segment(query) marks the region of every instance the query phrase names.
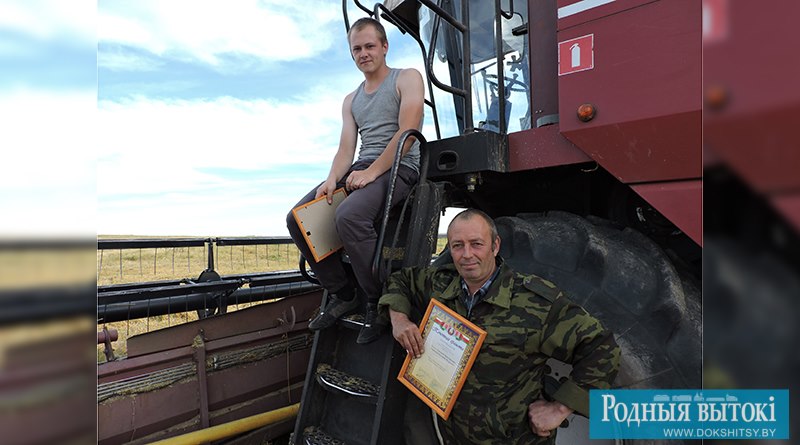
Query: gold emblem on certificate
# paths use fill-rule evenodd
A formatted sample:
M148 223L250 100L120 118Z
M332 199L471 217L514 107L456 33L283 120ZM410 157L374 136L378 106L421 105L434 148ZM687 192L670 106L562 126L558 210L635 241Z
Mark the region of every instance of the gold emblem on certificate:
M399 380L444 419L448 418L453 406L483 342L486 332L442 304L438 301L431 299L420 327L424 343L424 353L418 358L407 356L398 376Z

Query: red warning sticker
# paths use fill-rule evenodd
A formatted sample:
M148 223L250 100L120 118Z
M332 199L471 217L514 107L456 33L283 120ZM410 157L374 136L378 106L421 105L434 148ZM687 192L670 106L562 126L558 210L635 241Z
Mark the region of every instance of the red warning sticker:
M593 34L583 36L558 43L559 64L559 76L592 69L594 68L593 41Z

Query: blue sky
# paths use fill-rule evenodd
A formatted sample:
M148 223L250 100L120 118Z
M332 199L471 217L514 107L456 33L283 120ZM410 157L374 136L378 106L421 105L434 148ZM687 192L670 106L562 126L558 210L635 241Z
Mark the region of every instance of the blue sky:
M0 220L0 236L85 236L94 234L95 208L95 171L96 57L94 16L95 2L82 0L63 2L53 0L7 1L0 3L0 121L0 148L3 158L3 168L0 177L0 206L3 216Z
M274 0L199 1L179 0L5 0L0 5L0 116L3 120L0 142L6 167L0 178L0 205L8 217L0 219L0 235L176 235L205 236L286 235L285 214L300 197L325 178L339 141L341 100L364 79L349 57L340 2L329 0L278 1ZM389 24L389 66L424 68L417 44ZM429 110L423 131L430 140L435 135ZM352 7L350 21L365 15Z
M97 94L99 153L97 168L97 232L103 234L170 235L286 235L285 214L300 197L325 178L339 141L341 100L364 79L349 57L340 3L328 0L312 1L117 1L100 0L97 4ZM417 44L389 26L389 66L423 68ZM350 21L364 14L354 9Z

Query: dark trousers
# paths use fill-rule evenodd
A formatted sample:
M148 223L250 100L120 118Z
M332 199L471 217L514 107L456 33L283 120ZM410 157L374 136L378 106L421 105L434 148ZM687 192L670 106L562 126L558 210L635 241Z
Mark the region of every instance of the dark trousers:
M391 173L388 171L363 188L350 192L336 210L335 225L340 238L349 257L353 272L368 301L376 302L380 296L382 283L373 277L371 268L377 240L377 229L382 221L384 204ZM339 254L334 254L316 262L291 211L287 216L287 225L290 235L324 288L333 293L347 286L351 286ZM406 198L418 178L418 173L406 166L401 165L398 171L398 175L392 199L392 207ZM371 164L363 162L356 162L339 182L337 188L344 187L347 178L352 171L365 169ZM315 187L294 206L296 207L313 200L318 187Z

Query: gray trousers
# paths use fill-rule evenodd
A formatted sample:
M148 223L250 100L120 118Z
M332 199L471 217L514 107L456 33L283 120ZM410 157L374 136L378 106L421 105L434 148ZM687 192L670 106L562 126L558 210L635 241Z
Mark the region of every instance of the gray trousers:
M356 280L369 301L377 302L380 296L382 283L373 277L371 269L378 235L376 230L382 222L384 204L389 183L390 172L388 171L363 188L350 192L336 210L335 223L339 236L349 257ZM324 288L333 293L347 286L352 286L342 263L340 253L330 255L319 262L315 260L291 211L287 216L287 225L290 235ZM406 166L400 165L392 200L393 207L407 197L418 178L418 173ZM337 184L337 188L344 187L347 178L352 171L363 170L370 166L369 162L358 162L353 164L347 174ZM314 200L317 188L315 187L295 205L295 207Z

